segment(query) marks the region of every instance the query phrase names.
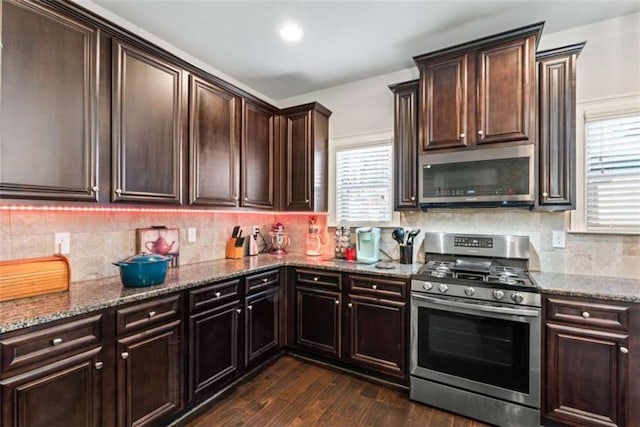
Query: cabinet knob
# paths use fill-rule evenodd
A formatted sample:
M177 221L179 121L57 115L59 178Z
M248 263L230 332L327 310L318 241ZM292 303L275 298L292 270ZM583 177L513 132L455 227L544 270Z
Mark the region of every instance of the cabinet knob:
M335 305L339 305L340 303L340 301L336 299L335 301Z
M241 308L237 308L236 311L239 315L240 314L242 310Z
M121 191L123 190L119 188L115 190L115 193L119 195L121 195L123 191Z
M585 319L590 317L590 313L585 311L586 312L582 312L582 315Z
M348 303L348 308L352 308L353 304L352 306L352 303Z
M156 314L156 312L154 311L152 311L148 313L148 317L151 318L155 316Z
M57 346L61 344L62 344L63 340L62 338L56 338L52 340L52 344L53 346Z
M267 283L268 282L268 278L264 278L262 279L263 283Z
M305 203L309 203L309 199L305 199Z
M247 308L247 309L251 311L252 309L252 305L248 305Z
M234 195L233 198L234 201L238 201L239 199L240 198L236 195Z
M411 201L415 201L415 196L411 196L410 199Z
M214 294L216 298L218 298L222 295L221 294L220 292L215 292L215 294Z
M246 198L245 196L244 201L248 201L249 200L247 196Z
M373 284L375 285L372 285L372 289L375 290L377 289L377 285Z
M460 139L464 139L465 137L465 133L461 133L459 137Z
M620 352L624 354L628 354L629 351L628 348L624 347L620 347Z
M95 369L100 370L103 368L103 362L99 361L94 364Z
M129 353L127 352L122 352L121 354L121 358L124 360L128 359L129 357Z
M477 134L481 136L482 135L484 134L483 130L479 130L478 129Z
M93 192L97 192L99 191L99 187L97 186L93 186L92 189Z
M542 195L542 196L546 198L547 196L548 198L548 193L547 192L543 192Z
M313 280L317 282L319 279L316 275L315 277L314 275Z

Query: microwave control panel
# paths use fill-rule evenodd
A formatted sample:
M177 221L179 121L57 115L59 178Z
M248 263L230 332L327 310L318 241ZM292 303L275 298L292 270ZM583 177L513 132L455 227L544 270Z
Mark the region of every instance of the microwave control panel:
M487 248L489 249L493 248L493 238L488 238L460 236L454 236L454 246L459 247Z

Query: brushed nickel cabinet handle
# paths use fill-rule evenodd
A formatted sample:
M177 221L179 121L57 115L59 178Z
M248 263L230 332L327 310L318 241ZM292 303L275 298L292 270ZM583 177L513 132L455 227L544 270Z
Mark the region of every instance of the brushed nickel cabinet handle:
M315 277L314 275L313 280L317 282L319 279L316 275Z
M234 195L233 198L234 201L238 201L239 199L240 198L236 195Z
M548 193L547 192L543 192L542 195L544 197L548 197Z
M375 290L377 290L377 285L373 284L375 285L372 285L372 289Z
M335 301L335 305L339 305L340 303L340 301L336 299Z
M586 312L582 312L582 317L584 317L586 319L590 317L590 313L585 311Z
M248 201L249 200L247 196L246 198L245 196L244 201Z
M148 313L148 317L151 318L155 316L156 314L156 312L154 311L152 311Z
M119 195L121 195L123 191L123 190L119 188L115 190L115 193Z
M459 139L464 139L465 137L465 133L461 133L459 137L461 138Z
M478 135L482 136L484 134L483 130L478 130L477 133Z
M222 295L221 294L220 292L215 292L215 294L214 294L216 298L218 298Z
M251 311L252 309L252 305L248 305L247 308L247 309Z
M240 314L242 310L239 308L235 310L237 311L236 312L239 314Z
M410 199L411 201L415 201L415 197L413 196L411 196Z
M305 199L305 203L309 203L309 199Z
M121 354L121 358L124 360L128 359L129 357L129 353L127 352L122 352Z
M94 364L95 369L100 370L103 368L103 362L99 361Z
M264 278L262 279L263 283L267 283L268 282L268 278Z
M99 191L99 187L97 186L93 186L92 189L93 192L97 192Z
M628 348L624 347L620 347L620 352L624 354L628 354L629 351Z
M52 340L52 344L53 346L57 346L61 344L62 344L63 340L62 338L56 338Z
M352 306L352 303L348 303L348 308L352 308L353 304Z

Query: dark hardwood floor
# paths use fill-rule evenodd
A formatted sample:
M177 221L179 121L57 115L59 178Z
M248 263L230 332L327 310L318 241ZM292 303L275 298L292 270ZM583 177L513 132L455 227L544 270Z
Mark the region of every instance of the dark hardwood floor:
M255 378L239 386L227 397L187 424L191 427L218 426L313 426L422 426L445 427L481 427L485 424L410 401L407 394L377 385L325 368L302 361L285 355Z

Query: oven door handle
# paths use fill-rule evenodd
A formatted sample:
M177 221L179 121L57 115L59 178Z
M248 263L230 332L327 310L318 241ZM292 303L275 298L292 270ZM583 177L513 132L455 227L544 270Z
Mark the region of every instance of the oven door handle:
M436 304L453 307L470 309L487 312L532 317L538 317L540 313L536 310L526 309L516 309L472 303L465 303L440 299L430 297L416 294L412 294L412 298L428 301Z

